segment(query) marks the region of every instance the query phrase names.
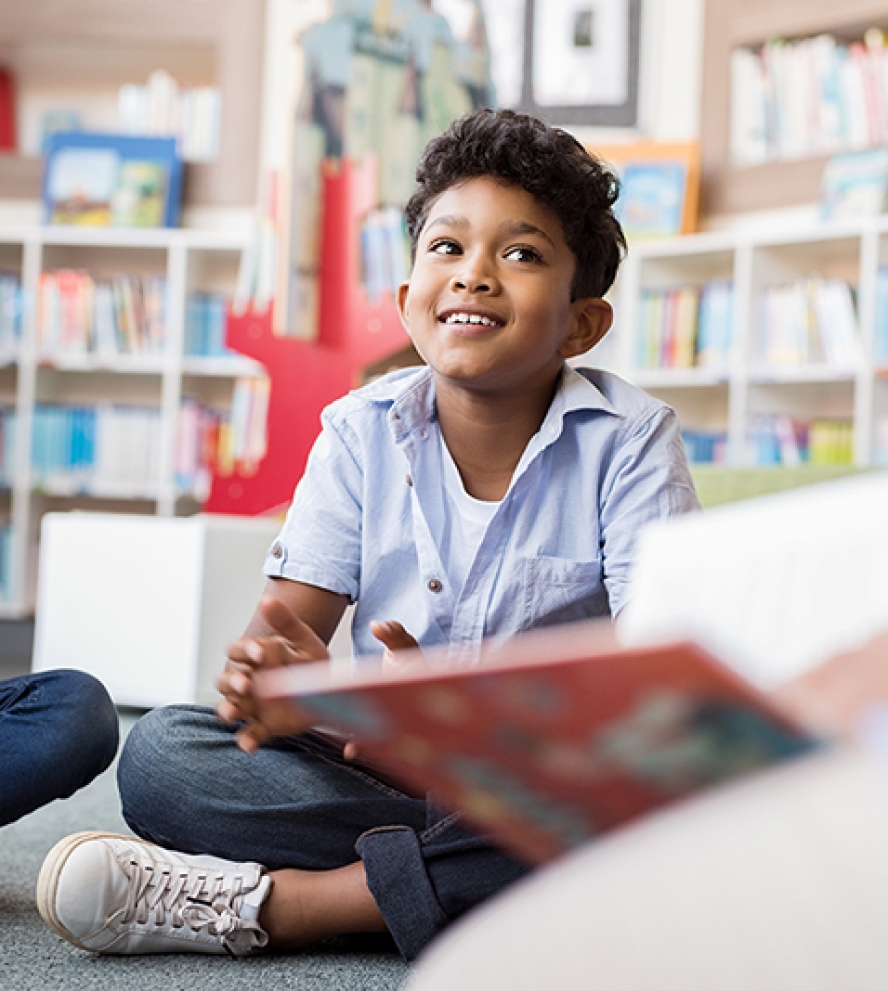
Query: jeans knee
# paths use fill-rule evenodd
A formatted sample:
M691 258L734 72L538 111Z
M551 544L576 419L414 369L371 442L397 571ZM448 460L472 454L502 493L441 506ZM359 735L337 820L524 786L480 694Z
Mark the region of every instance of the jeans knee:
M134 724L122 748L117 773L122 812L129 825L142 835L151 832L151 825L157 815L167 815L171 803L175 803L185 781L198 770L199 764L195 759L193 745L198 738L197 729L207 713L197 707L181 706L166 706L149 711Z
M80 779L86 782L106 770L111 764L117 752L119 741L119 722L115 706L107 690L98 679L86 672L72 669L60 669L48 673L48 678L54 681L54 685L46 684L46 692L54 698L53 709L60 717L57 723L57 731L64 739L59 741L60 752L65 753L69 771L76 763ZM67 713L67 719L61 717L63 713Z

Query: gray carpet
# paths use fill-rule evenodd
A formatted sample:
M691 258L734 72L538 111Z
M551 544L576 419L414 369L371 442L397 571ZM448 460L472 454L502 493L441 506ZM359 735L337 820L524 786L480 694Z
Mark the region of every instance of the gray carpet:
M219 957L180 955L120 958L95 956L81 951L59 939L43 923L36 910L34 896L37 875L44 856L54 843L68 833L86 829L127 831L119 815L113 768L71 799L55 803L11 825L0 828L0 991L70 991L138 988L142 991L197 991L208 989L231 991L262 988L307 991L391 991L403 986L408 968L396 954L370 941L323 947L313 952L290 956L264 956L241 960ZM12 645L11 628L0 624L0 678L27 671L27 659L2 650ZM123 713L121 719L124 732L131 726L136 714Z

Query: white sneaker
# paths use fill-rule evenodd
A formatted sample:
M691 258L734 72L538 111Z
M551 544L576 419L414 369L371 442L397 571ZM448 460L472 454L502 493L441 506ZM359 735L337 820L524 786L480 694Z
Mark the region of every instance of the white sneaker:
M267 945L268 937L258 924L259 910L272 881L258 863L236 863L209 856L195 856L169 851L133 837L86 831L63 839L47 855L38 878L37 899L40 916L60 936L84 950L107 954L193 952L242 956Z

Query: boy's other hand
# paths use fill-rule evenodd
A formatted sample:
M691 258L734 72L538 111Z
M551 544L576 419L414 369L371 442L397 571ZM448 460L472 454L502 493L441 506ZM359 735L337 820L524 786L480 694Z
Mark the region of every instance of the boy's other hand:
M372 621L369 625L370 631L385 647L382 662L384 672L395 674L407 667L412 667L419 659L419 655L411 654L405 659L400 656L403 651L414 651L418 649L419 645L415 638L405 630L402 624L396 621Z
M232 644L228 651L228 662L216 685L223 698L217 707L217 714L224 722L240 722L244 724L236 733L238 745L247 752L255 751L265 741L276 736L299 734L310 728L312 721L298 713L289 702L259 698L255 690L254 676L257 670L328 659L329 654L322 640L284 603L272 596L262 596L257 611L269 628L268 635L244 637Z
M834 657L776 690L775 695L800 721L823 733L854 738L863 729L869 716L875 711L888 709L888 631L873 638L862 645Z

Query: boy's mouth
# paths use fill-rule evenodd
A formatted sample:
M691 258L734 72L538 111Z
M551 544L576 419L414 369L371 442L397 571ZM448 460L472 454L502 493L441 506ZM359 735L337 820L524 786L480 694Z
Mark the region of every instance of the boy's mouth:
M459 326L500 327L504 325L504 321L497 315L488 311L462 308L458 309L449 309L441 312L438 316L438 321L453 326Z

